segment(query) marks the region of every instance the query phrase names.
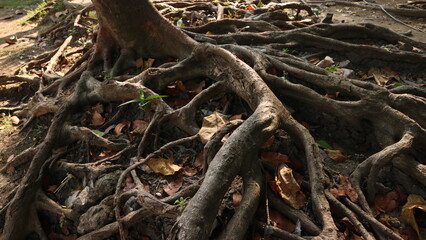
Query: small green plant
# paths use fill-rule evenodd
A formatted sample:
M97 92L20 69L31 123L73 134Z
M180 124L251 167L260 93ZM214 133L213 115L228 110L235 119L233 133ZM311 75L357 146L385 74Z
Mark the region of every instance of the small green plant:
M259 3L256 5L259 7L263 7L264 5L265 4L261 1L263 0L259 0Z
M4 117L3 115L0 121L0 125L12 126L13 125L11 119L12 118L8 115L4 115Z
M334 65L330 65L332 66L325 67L326 70L330 72L335 72L337 70L338 66Z
M90 11L87 13L88 17L95 18L97 18L97 14L96 11Z
M323 149L328 149L333 150L333 149L327 141L323 140L318 140L317 142L316 140L316 144L319 145L317 146Z
M290 50L288 48L284 48L280 51L283 53L288 53Z
M27 12L25 17L22 18L19 22L19 24L23 24L29 21L38 19L44 16L48 13L48 10L46 8L49 2L45 0L41 2L33 9L26 9L25 11Z
M77 29L73 28L72 28L68 30L68 36L73 36L77 34Z
M145 97L145 94L142 88L141 90L140 88L139 93L139 97L138 99L134 99L126 102L119 105L120 107L124 105L126 105L132 103L138 103L139 107L142 109L148 104L150 100L157 98L161 98L168 97L167 95L156 95Z
M176 26L179 27L185 27L185 25L183 21L183 18L187 17L184 15L181 17L175 17L174 19L176 22Z
M179 206L179 208L178 208L180 212L184 212L183 211L186 207L188 204L190 197L186 197L186 198L181 197L175 201L174 204Z
M404 86L404 84L403 83L397 82L396 84L395 82L393 86L394 88Z

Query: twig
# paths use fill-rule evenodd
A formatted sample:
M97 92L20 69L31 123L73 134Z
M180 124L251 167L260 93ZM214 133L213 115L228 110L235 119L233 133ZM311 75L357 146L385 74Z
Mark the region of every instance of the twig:
M48 65L46 68L45 73L50 73L54 72L54 70L59 61L59 59L63 54L63 53L68 46L70 44L73 37L71 36L69 36L63 43L54 56L53 56Z

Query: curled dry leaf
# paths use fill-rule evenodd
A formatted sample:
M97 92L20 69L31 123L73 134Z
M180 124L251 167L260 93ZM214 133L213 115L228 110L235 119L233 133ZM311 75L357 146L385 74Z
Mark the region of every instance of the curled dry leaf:
M331 159L337 162L342 162L347 159L346 156L344 156L340 150L324 149L324 150L326 153L330 158Z
M150 168L150 169L156 173L159 173L163 175L172 175L176 172L180 170L183 167L173 164L174 159L172 158L164 159L166 158L153 158L149 160L148 159L147 164Z
M261 158L262 160L271 164L276 167L280 166L281 164L288 163L290 162L288 157L287 155L275 152L266 152L266 151L261 153Z
M214 134L216 132L224 125L229 121L229 116L220 113L215 111L211 115L204 117L203 121L202 126L199 132L200 139L203 144L206 144Z
M93 111L92 112L92 124L96 126L99 126L105 123L105 119L100 113L95 110Z
M424 198L418 195L412 194L408 196L407 202L402 208L402 213L401 211L402 216L406 222L408 222L412 228L416 231L420 240L425 240L426 238L426 227L418 224L420 221L424 221L425 220L426 212L426 202Z
M120 135L121 134L124 127L130 127L131 124L130 121L126 120L123 120L123 121L116 125L115 130L114 128L114 132L116 135Z
M170 196L176 193L182 187L183 183L183 176L181 175L179 175L175 181L169 183L163 190Z
M291 169L285 164L283 164L278 167L275 179L276 188L274 190L279 194L286 204L290 205L294 208L299 209L304 206L305 200L305 196L301 190L299 185L296 181L294 177Z

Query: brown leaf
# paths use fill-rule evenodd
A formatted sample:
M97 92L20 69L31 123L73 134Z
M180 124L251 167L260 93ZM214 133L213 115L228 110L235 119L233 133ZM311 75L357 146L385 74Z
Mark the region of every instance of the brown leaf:
M200 128L199 135L200 139L203 144L206 144L214 134L217 131L224 125L229 121L229 116L224 115L218 112L213 112L211 115L204 117L201 129Z
M201 92L205 86L205 81L201 81L199 82L191 80L185 82L185 87L188 92L191 93L197 94Z
M412 228L416 231L420 240L426 239L426 228L423 224L421 225L418 223L423 222L424 222L426 214L426 203L425 199L421 196L420 195L410 194L407 199L407 203L402 207L401 214L405 221L409 223Z
M294 232L296 228L296 225L292 222L286 218L279 212L273 209L271 209L270 212L270 217L272 222L275 227L279 228L288 232Z
M277 167L284 163L288 163L290 162L288 157L287 155L275 152L266 152L266 151L261 153L261 158L262 160L271 164L276 167Z
M99 126L105 123L105 119L100 113L95 110L95 111L92 112L92 124L96 126Z
M105 129L104 133L107 134L113 129L115 129L116 125L114 124L112 125L111 125L107 128Z
M273 145L275 138L275 137L273 134L262 146L262 148L269 148Z
M12 166L11 166L6 169L6 173L9 175L15 172L15 168Z
M234 115L229 118L229 121L237 120L241 120L242 118L242 114L237 114L239 115Z
M132 123L132 128L135 129L140 128L140 127L148 125L149 123L143 120L133 120Z
M189 166L186 166L182 168L182 173L186 176L192 176L198 173L198 170L195 168L193 168Z
M179 175L176 179L175 181L169 183L164 189L165 192L170 196L176 193L182 187L183 183L183 176L181 175Z
M340 182L338 186L338 196L347 196L352 202L356 202L358 199L358 195L354 189L352 187L347 176L342 176L341 174L340 178Z
M130 121L129 121L125 119L125 121L124 119L121 123L117 124L114 130L114 132L116 135L120 135L121 134L124 127L130 127L131 124Z
M103 104L99 103L97 103L97 104L91 107L92 111L97 111L98 113L102 113L104 112L104 108Z
M276 175L275 180L279 189L279 194L286 203L294 208L298 209L304 206L305 200L305 196L301 190L299 185L296 181L293 175L292 169L287 166L287 165L283 164L278 167Z
M17 41L15 40L8 39L4 41L6 42L6 43L10 45L16 44Z
M176 87L182 92L188 92L185 86L182 81L176 81Z
M172 158L164 159L166 158L153 158L149 160L148 159L147 164L151 169L153 171L156 173L159 173L163 175L172 175L176 172L180 170L183 167L173 164L174 159Z
M400 81L400 78L398 73L393 70L389 67L386 67L380 68L373 67L369 69L368 74L370 76L372 75L378 85L383 86L389 81L392 79L394 79L398 81Z
M142 58L138 58L135 63L136 67L136 68L140 68L144 66L143 65L144 62Z
M240 201L241 203L242 198L242 194L240 192L236 191L237 192L234 192L232 196L233 200L233 205L234 209L238 208Z
M347 159L346 156L344 156L340 150L334 150L328 149L324 149L324 150L330 158L331 159L337 162L342 162Z
M155 59L150 58L146 60L143 62L143 69L146 69L152 67L152 66L155 61Z
M65 9L67 10L57 12L55 13L55 17L58 18L63 15L64 15L68 13L68 9Z
M202 170L204 167L204 152L199 152L196 157L194 161L194 167L199 168L197 169Z
M398 206L398 199L399 197L397 192L388 192L386 195L378 194L375 196L374 203L374 208L381 212L388 213L386 212L390 212Z

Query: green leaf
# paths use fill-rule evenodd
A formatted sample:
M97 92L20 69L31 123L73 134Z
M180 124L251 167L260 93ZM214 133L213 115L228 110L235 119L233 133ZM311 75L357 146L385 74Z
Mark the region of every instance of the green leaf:
M140 102L139 105L140 108L144 108L149 102L150 101L142 101L144 102Z
M405 85L402 83L401 83L398 82L394 84L393 87L396 87L394 88L403 86Z
M144 92L142 88L140 89L139 90L139 97L140 99L144 99Z
M90 130L93 132L97 135L101 137L102 137L107 133L97 130Z
M286 53L290 52L289 51L289 49L287 48L283 48L281 51L281 52Z
M161 98L168 97L168 95L151 95L153 96L146 97L145 100L146 101L157 98Z
M324 140L319 140L315 142L317 143L317 144L320 148L325 149L334 149Z
M132 99L132 100L125 102L119 105L120 108L122 106L125 105L132 103L138 103L143 101L140 99Z

